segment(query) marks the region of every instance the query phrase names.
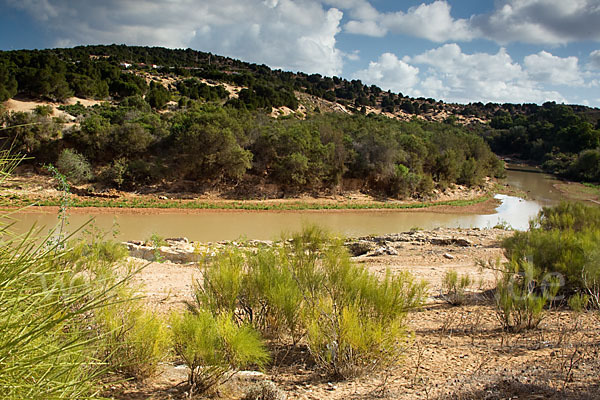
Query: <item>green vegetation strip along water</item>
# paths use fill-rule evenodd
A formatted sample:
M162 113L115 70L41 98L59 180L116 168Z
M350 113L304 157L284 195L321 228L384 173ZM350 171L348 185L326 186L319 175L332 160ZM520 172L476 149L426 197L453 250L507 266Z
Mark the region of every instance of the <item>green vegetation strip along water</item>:
M492 198L494 193L489 193L472 199L425 202L412 203L382 202L355 203L351 202L331 203L315 203L299 201L286 203L247 202L243 201L227 202L208 202L188 200L130 199L88 199L70 198L69 207L79 208L84 207L111 208L127 208L138 209L142 208L163 209L201 209L224 210L272 210L276 211L329 210L362 210L393 209L415 209L439 206L468 206L482 203ZM38 198L12 195L0 197L0 207L22 207L30 205L46 207L61 206L61 198Z

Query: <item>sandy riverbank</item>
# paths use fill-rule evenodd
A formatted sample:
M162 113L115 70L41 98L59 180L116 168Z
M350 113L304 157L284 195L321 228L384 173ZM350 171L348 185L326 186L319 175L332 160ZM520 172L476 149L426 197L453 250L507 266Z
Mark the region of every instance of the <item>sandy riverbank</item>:
M597 373L600 363L597 340L600 334L599 318L592 313L577 314L563 310L551 310L538 329L517 334L501 331L488 290L494 286L494 273L489 270L482 271L477 265L477 260L502 260L501 239L512 232L496 229L440 229L432 231L420 231L403 234L400 241L386 241L385 245L393 248L398 254L371 255L367 253L353 258L374 273L381 273L386 269L396 272L406 270L428 282L430 298L424 309L409 313L409 326L416 333L412 344L408 347L400 366L382 374L339 382L332 382L307 367L306 347L300 346L297 354L280 359L256 379L270 379L291 399L482 399L598 398L600 394ZM132 259L136 264L147 264L135 281L143 285L149 307L163 314L183 306L183 301L191 299L193 279L202 277L198 266L169 263L158 263ZM185 380L185 370L165 362L158 377L137 386L125 385L116 396L121 399L150 399L181 398L175 384ZM468 303L457 307L450 306L439 295L444 274L452 269L469 274L479 281L471 289ZM243 378L231 382L221 393L221 398L235 399L240 397L249 383ZM466 239L441 241L435 238Z

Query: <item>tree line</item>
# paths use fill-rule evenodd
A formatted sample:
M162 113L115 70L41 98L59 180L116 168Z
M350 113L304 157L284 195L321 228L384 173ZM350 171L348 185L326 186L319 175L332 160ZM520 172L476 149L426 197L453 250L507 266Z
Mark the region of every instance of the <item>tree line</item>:
M422 121L401 122L380 116L368 115L317 114L305 120L268 118L264 113L215 104L192 101L185 107L166 113L157 113L141 96L131 96L114 105L106 103L86 108L79 105L65 107L66 111L77 115L78 125L67 127L40 109L33 113L12 113L3 115L3 124L15 127L8 129L4 140L12 143L16 150L32 156L30 164L58 163L66 171L71 171L72 179L81 182L90 181L127 189L167 181L186 180L211 185L253 184L259 182L276 184L285 191L308 191L339 187L345 179L359 180L360 187L381 195L396 197L424 195L436 188L458 183L470 186L481 184L486 176L500 176L503 172L501 163L481 137L461 127ZM81 173L90 170L93 174Z
M574 111L572 107L557 104L553 102L549 102L540 107L536 107L529 115L500 112L492 118L489 129L484 132L484 136L494 151L500 154L510 154L525 160L530 160L541 165L548 171L571 179L592 182L600 182L600 121L593 123L583 115Z

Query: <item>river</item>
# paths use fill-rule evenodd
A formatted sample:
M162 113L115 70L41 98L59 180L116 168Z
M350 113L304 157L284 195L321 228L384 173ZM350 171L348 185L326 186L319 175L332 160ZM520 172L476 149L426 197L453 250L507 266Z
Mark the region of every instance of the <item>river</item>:
M122 210L111 211L101 210L97 213L85 214L75 212L68 215L67 231L72 231L92 219L91 225L109 234L118 231L114 236L119 240L145 240L154 234L164 237L186 237L191 240L204 242L244 238L251 239L276 239L284 232L298 231L305 224L319 224L336 233L348 236L402 232L412 228L431 229L438 227L475 227L484 228L504 224L520 230L527 229L529 219L536 215L542 206L556 204L562 197L551 185L557 180L548 175L532 172L508 170L506 183L527 193L527 199L504 195L495 195L501 202L494 214L486 215L461 214L458 207L456 213L447 214L430 211L334 211L203 211L190 213L162 211L158 213L146 214L138 212L133 213ZM34 212L19 212L15 217L15 222L11 229L16 232L24 232L33 226L45 232L57 225L57 214Z

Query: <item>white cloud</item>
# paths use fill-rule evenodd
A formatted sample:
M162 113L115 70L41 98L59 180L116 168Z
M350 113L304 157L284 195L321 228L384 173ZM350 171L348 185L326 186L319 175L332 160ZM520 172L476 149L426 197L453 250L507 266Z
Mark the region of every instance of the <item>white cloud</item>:
M554 85L562 85L581 86L585 83L578 66L578 58L573 56L564 58L555 56L545 51L540 51L539 53L526 56L524 59L524 65L530 77L534 80L538 82Z
M344 28L347 32L379 37L384 36L389 32L407 34L437 42L443 42L451 40L470 40L474 37L467 20L463 19L454 19L451 15L451 7L446 0L438 0L430 4L423 4L410 8L405 12L376 13L363 14L345 24ZM360 0L355 0L350 7L356 7Z
M352 20L345 24L344 28L346 32L357 34L361 34L369 36L378 37L384 37L389 31L384 27L377 21L373 20Z
M450 15L451 7L446 1L435 1L434 3L428 4L422 4L417 7L410 8L406 13L400 12L385 14L382 19L383 25L393 32L398 33L410 34L436 42L445 42L451 40L469 40L474 37L468 26L467 20L461 19L455 19Z
M565 102L564 97L558 92L544 89L535 81L531 79L527 71L511 58L503 47L495 54L481 53L465 54L457 44L447 44L438 48L430 50L411 58L405 57L404 61L408 63L424 65L428 66L421 83L417 86L418 94L428 97L441 98L454 102L465 103L480 101L484 102L539 103L550 101Z
M438 43L450 41L467 41L477 38L486 38L502 44L514 42L541 44L563 44L584 40L600 40L600 2L596 0L497 0L493 12L473 16L467 19L454 18L451 14L451 6L447 0L437 0L429 4L424 2L405 11L381 13L374 9L367 0L323 0L327 3L348 11L352 19L343 26L346 32L377 37L382 37L390 33L398 33L427 39Z
M378 60L370 62L367 69L358 71L354 74L354 78L360 79L368 84L374 84L387 90L389 89L396 92L402 92L411 88L418 83L418 79L419 69L400 60L393 54L389 53L385 53L380 56Z
M518 42L542 44L565 44L573 41L584 40L600 40L600 2L593 0L503 0L498 2L493 13L471 17L471 25L483 36L501 43Z
M325 9L318 0L223 0L216 2L185 0L109 0L96 2L63 0L9 0L13 6L25 9L57 32L56 44L73 43L83 44L112 43L174 47L191 47L254 62L267 64L275 68L298 70L333 75L342 73L343 54L336 46L336 36L340 30L342 12L335 8Z
M600 50L596 50L592 52L591 52L589 56L589 65L592 69L596 69L600 70Z

